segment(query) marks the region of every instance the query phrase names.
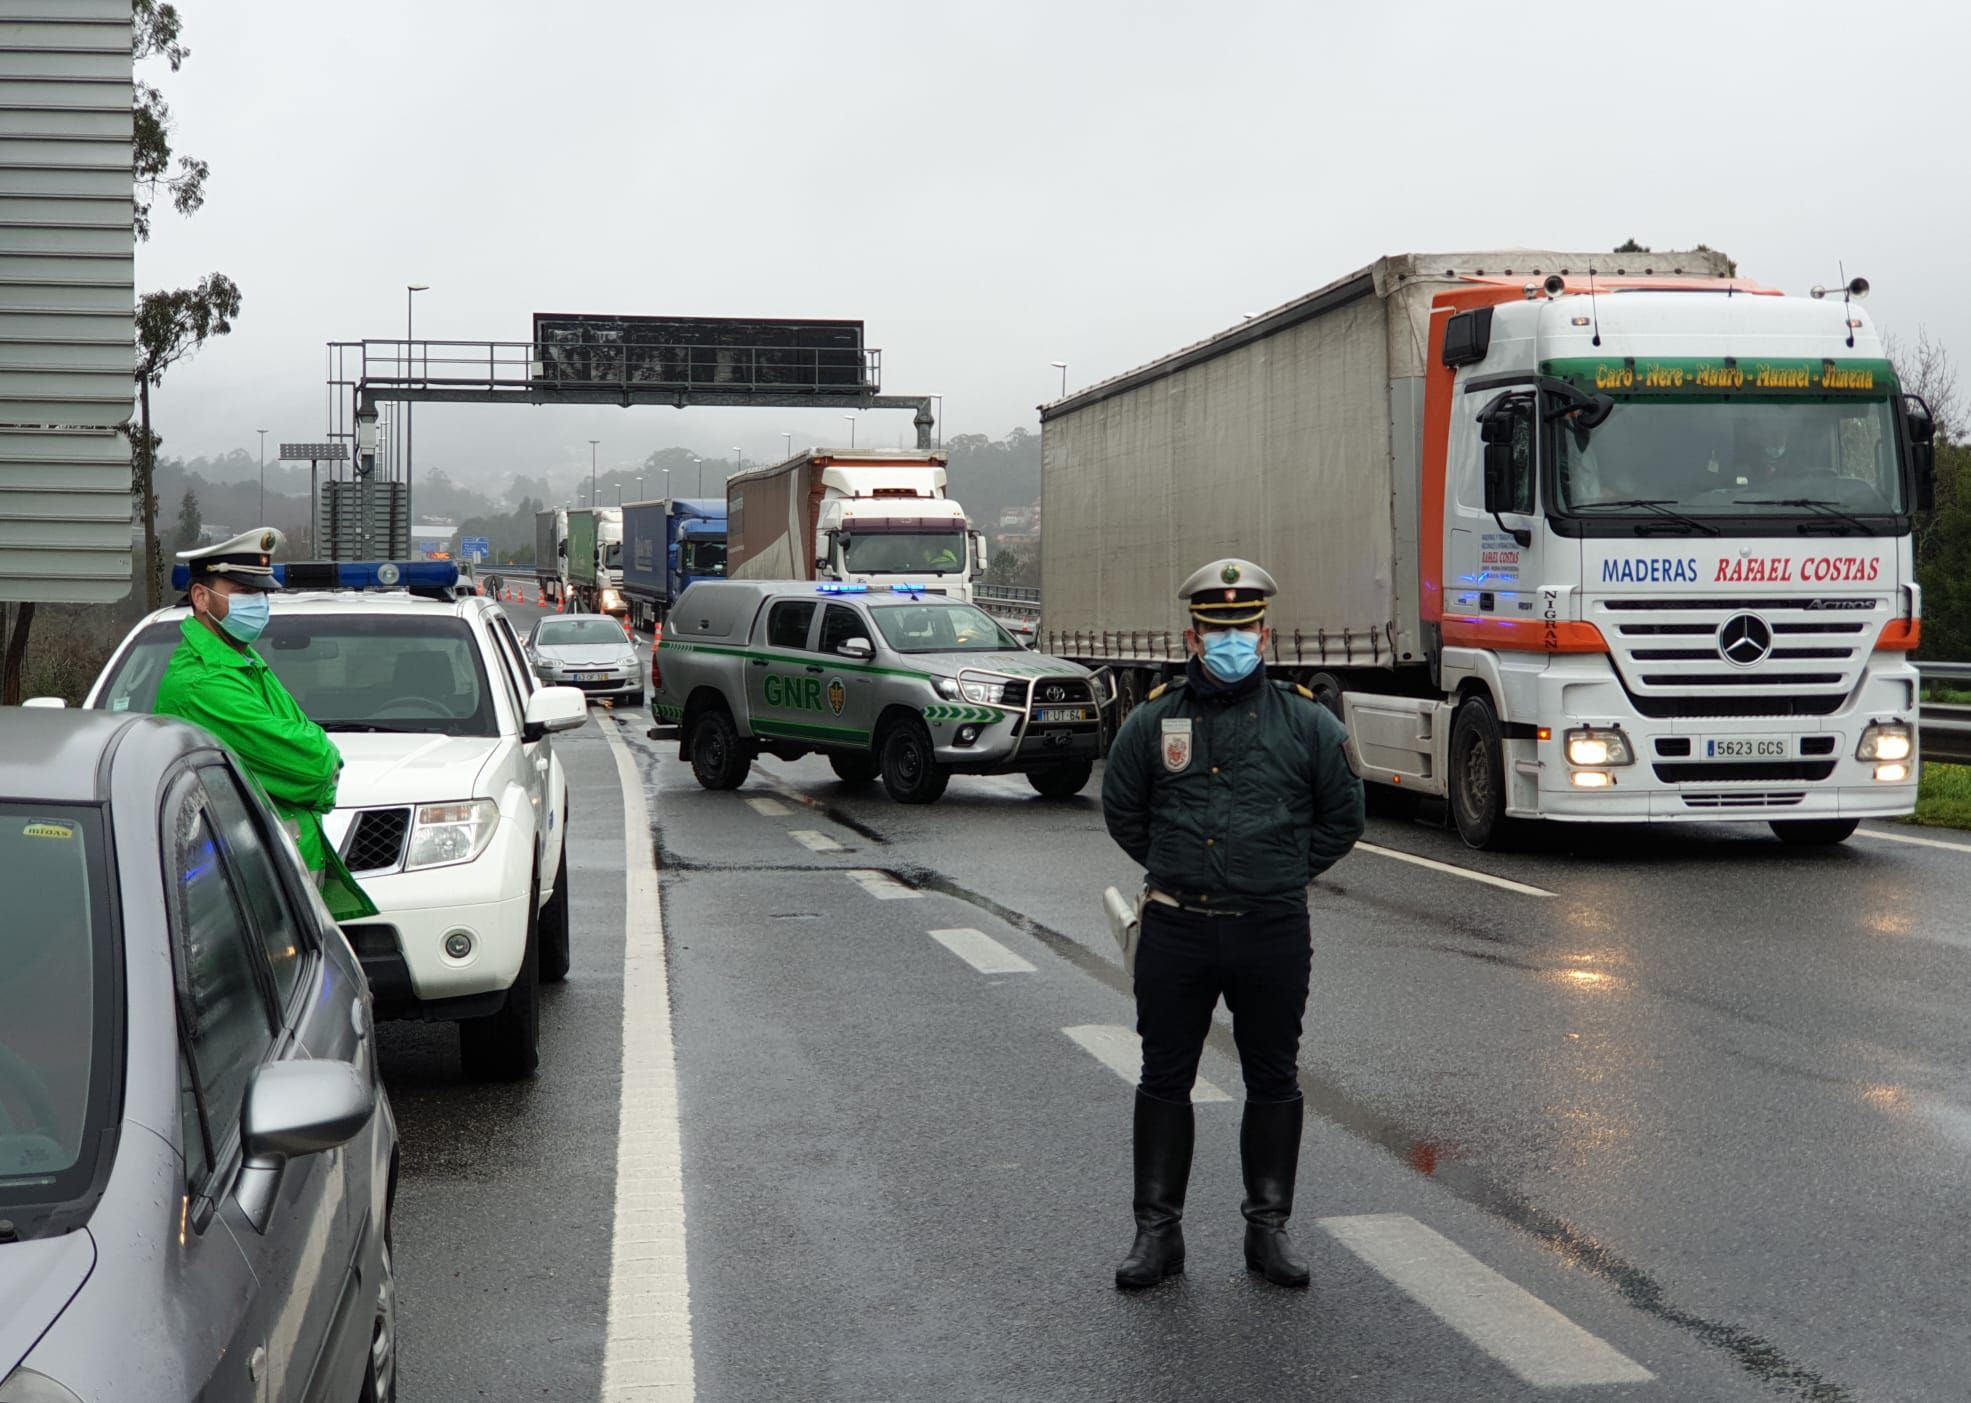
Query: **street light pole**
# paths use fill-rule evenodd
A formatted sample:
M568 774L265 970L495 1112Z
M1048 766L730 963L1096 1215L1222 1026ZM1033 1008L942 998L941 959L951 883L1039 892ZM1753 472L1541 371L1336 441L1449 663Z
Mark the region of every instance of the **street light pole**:
M264 428L256 431L259 435L259 509L260 523L264 528L265 522L265 436L268 431Z
M852 415L844 415L843 419L851 425L850 447L853 449L855 445L855 417Z
M592 508L597 504L597 500L595 483L596 479L596 451L599 440L590 439L589 442L591 446L591 469L590 504Z
M788 459L792 457L791 448L791 444L793 436L791 432L783 431L782 436L785 441L785 455Z
M404 468L405 500L407 523L414 525L414 515L411 509L412 488L411 484L413 415L411 402L406 400L404 406ZM428 285L407 285L407 331L404 372L406 382L410 379L411 373L413 330L413 300L416 293L428 289Z
M942 401L944 397L942 394L932 394L927 396L937 402L936 416L936 428L937 434L936 445L940 450L942 447Z
M703 480L703 458L694 457L694 463L697 469L697 487L698 495L702 498L704 493Z
M743 460L741 456L741 448L735 445L732 450L735 455L735 473L743 469Z
M666 500L670 499L671 492L670 483L671 469L665 467L662 471L664 475L664 496Z
M1063 361L1056 361L1049 364L1061 371L1061 398L1065 398L1066 393L1067 363Z

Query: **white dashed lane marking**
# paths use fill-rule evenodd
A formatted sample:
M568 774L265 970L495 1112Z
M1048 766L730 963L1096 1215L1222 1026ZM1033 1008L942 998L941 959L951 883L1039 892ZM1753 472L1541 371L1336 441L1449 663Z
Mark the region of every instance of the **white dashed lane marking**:
M773 817L785 816L791 812L788 807L775 799L763 797L751 797L746 800L747 805L762 816Z
M1971 853L1971 845L1863 827L1856 830L1854 836L1963 853Z
M1061 1029L1064 1034L1132 1086L1138 1082L1141 1067L1140 1041L1134 1030L1114 1025L1082 1025ZM1191 1098L1194 1103L1228 1102L1233 1098L1200 1075L1194 1085Z
M1035 972L1035 966L980 931L972 928L931 929L928 934L980 973L989 974L1022 973Z
M921 893L899 882L888 874L877 870L851 869L844 874L860 885L872 896L880 900L921 899Z
M790 830L788 836L804 847L816 853L829 853L845 851L843 845L828 835L817 830Z
M1531 1386L1551 1388L1646 1382L1653 1374L1416 1219L1401 1213L1322 1218L1317 1224L1392 1283Z
M1356 850L1415 865L1420 867L1525 895L1540 897L1553 897L1555 893L1538 887L1398 850L1358 841Z

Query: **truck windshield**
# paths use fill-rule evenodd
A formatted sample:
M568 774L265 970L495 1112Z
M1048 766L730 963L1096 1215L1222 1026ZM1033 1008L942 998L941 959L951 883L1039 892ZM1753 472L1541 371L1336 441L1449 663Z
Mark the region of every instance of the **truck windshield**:
M967 545L963 533L956 532L867 532L853 535L845 529L840 537L845 569L858 574L935 574L962 573Z
M106 1065L112 984L108 977L107 874L100 816L96 810L20 802L0 803L0 890L7 892L8 918L0 927L0 1031L0 1215L26 1228L25 1206L57 1204L80 1196L93 1172L92 1156L83 1153L92 1131L101 1129L112 1069Z
M1653 396L1647 399L1616 398L1613 412L1582 441L1569 420L1563 419L1555 438L1559 501L1563 510L1591 515L1651 511L1635 503L1646 500L1686 515L1762 516L1800 514L1803 500L1861 516L1900 514L1905 501L1895 416L1886 399L1671 399Z
M681 550L681 571L686 576L696 577L700 576L723 577L726 572L727 543L723 541L686 541Z
M622 546L620 542L609 542L604 544L602 564L604 569L617 570L621 568Z
M970 605L899 605L874 608L870 611L890 648L899 653L985 652L1017 650L1019 646L989 615Z

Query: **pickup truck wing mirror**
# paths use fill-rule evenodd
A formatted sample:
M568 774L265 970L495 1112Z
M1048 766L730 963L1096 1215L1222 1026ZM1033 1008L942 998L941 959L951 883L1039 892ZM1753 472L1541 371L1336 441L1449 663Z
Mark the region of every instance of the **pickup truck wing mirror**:
M855 637L844 640L835 650L841 656L860 661L867 661L874 656L874 648L870 640L860 637Z
M566 686L545 686L535 691L528 699L524 713L523 740L530 743L540 740L548 733L574 729L583 725L587 718L587 697L580 689Z

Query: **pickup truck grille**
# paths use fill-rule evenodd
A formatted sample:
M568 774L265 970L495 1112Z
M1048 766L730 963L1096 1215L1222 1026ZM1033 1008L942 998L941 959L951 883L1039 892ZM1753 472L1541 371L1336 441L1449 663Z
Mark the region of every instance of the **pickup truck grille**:
M362 810L357 815L342 850L344 862L353 874L391 870L400 865L410 824L409 808Z
M1093 690L1086 679L1073 677L1039 678L1033 683L1032 699L1035 705L1085 704L1094 702Z

